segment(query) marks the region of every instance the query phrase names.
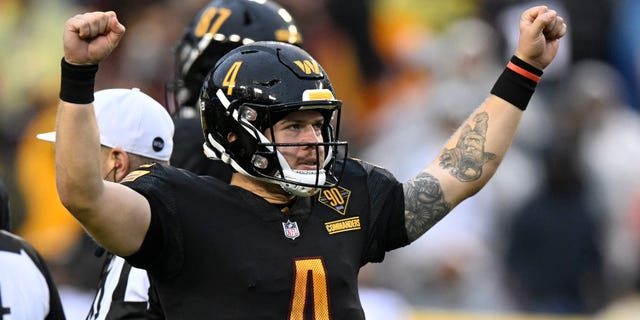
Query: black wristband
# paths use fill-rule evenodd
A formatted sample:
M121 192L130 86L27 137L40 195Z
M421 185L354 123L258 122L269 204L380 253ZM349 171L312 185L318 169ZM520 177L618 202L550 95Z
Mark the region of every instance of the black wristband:
M59 97L62 101L79 104L87 104L94 101L94 94L95 76L98 70L98 65L79 66L67 63L63 57L61 63L61 81Z
M492 88L491 93L507 101L522 110L525 110L535 90L537 83L544 72L513 56L507 66L497 80Z

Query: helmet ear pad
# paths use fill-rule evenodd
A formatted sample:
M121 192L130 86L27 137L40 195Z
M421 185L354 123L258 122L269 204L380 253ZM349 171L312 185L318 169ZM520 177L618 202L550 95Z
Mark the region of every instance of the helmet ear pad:
M274 159L277 159L275 147L271 149L263 145L256 144L254 136L246 130L255 130L263 135L265 130L257 128L243 128L241 124L238 129L231 132L235 137L235 140L228 143L228 152L242 167L247 168L251 167L255 170L259 170L263 174L270 176L276 175L279 170L279 163ZM274 160L268 162L265 168L257 169L252 162L253 158L256 154L265 156L265 157Z
M228 144L227 151L231 158L236 160L243 167L247 167L252 165L249 160L251 155L255 152L255 148L252 148L251 144L246 141L246 138L240 137L233 141Z
M254 137L260 130L249 125L242 125L239 120L233 118L233 110L236 110L241 103L240 101L236 101L228 107L228 111L221 108L204 108L203 111L204 118L214 118L221 119L226 118L226 121L216 121L215 130L209 130L209 134L225 148L225 153L229 155L236 162L245 169L254 167L251 161L252 157L258 150L258 145L256 145ZM276 163L268 165L275 171ZM203 121L203 126L206 127L207 123ZM250 130L254 131L253 135L249 133ZM213 100L219 101L217 98ZM208 142L208 139L204 139Z

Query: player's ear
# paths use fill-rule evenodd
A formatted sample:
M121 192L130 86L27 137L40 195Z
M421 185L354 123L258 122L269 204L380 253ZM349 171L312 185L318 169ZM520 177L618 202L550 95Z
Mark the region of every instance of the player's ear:
M121 148L120 147L112 148L110 160L113 164L115 180L117 182L121 181L131 170L130 165L130 159L128 153Z

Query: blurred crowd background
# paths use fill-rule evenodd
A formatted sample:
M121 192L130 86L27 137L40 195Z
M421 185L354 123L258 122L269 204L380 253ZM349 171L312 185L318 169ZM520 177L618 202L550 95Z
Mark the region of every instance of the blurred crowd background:
M411 246L389 253L383 263L365 266L361 275L363 304L370 319L403 319L421 314L439 315L462 311L461 319L479 314L560 315L606 319L637 319L623 314L640 315L640 18L640 0L557 0L553 1L475 0L279 0L295 18L304 38L304 46L329 73L338 97L344 101L341 136L350 142L350 155L387 167L401 182L415 174L435 156L446 139L476 105L481 103L516 47L519 15L526 7L543 3L558 10L566 18L569 30L556 59L547 70L525 114L513 146L493 180L480 193L465 202ZM165 103L164 85L173 73L173 48L189 20L208 0L0 0L0 176L9 187L14 231L34 245L50 264L70 319L84 318L97 283L101 261L90 253L80 226L58 201L54 182L53 145L35 139L36 133L52 131L55 124L63 27L66 19L77 13L96 10L115 10L128 31L119 48L101 65L95 88L136 87Z

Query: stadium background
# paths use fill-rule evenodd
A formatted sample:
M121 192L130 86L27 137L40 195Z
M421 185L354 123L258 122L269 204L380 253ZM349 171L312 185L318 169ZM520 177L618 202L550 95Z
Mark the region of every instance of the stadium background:
M380 265L367 266L362 275L363 299L369 319L395 319L625 319L624 311L639 314L640 192L640 109L638 79L640 72L640 5L635 0L567 0L543 1L487 0L281 0L303 30L304 46L327 70L344 105L343 137L350 141L351 154L386 166L402 180L424 166L468 109L480 103L515 47L518 14L526 7L543 3L559 9L568 20L569 34L556 60L546 71L538 91L527 112L514 146L495 178L483 191L456 210L416 244L393 253ZM86 312L98 272L96 260L77 246L83 231L58 202L55 190L52 146L35 139L35 134L54 129L63 24L70 15L84 11L114 9L128 29L124 42L99 71L96 90L111 87L139 87L159 101L164 101L164 85L173 68L172 46L193 14L207 2L203 0L110 1L106 0L1 0L0 9L0 175L10 188L15 231L33 244L50 263L71 319Z

